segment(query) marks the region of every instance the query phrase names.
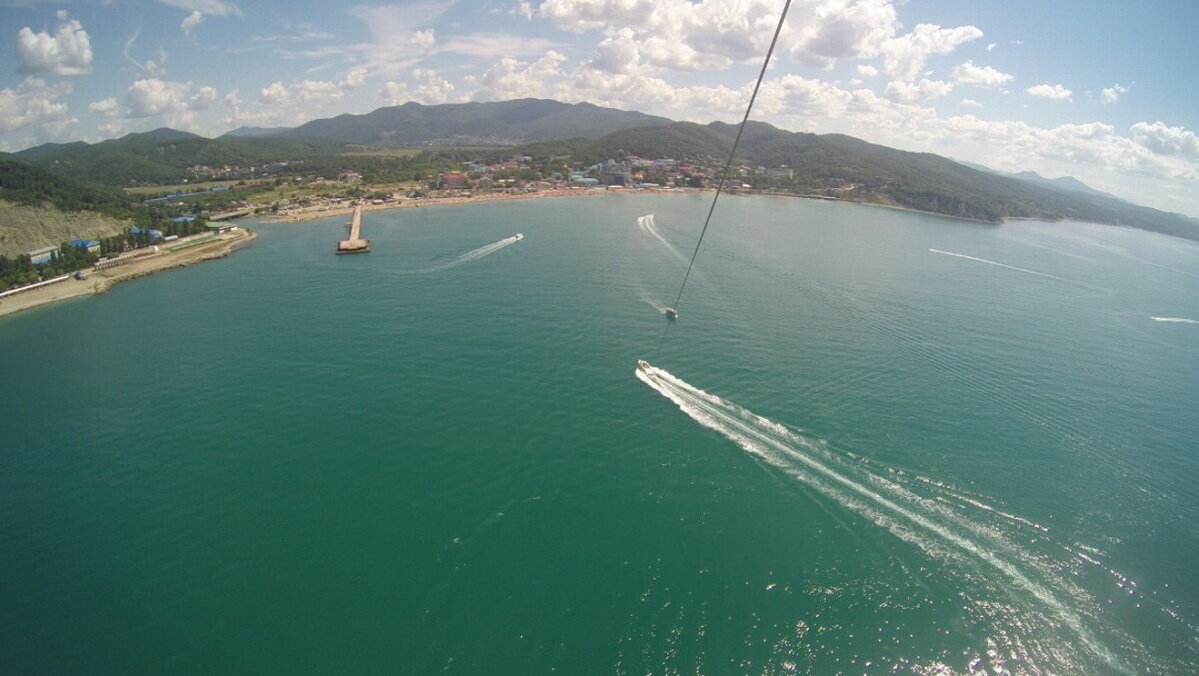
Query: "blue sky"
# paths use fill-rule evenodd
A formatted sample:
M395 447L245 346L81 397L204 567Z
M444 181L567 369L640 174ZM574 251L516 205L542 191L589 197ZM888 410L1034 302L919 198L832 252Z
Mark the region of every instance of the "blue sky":
M214 136L239 126L293 125L346 112L359 113L412 100L427 104L533 96L614 106L695 121L737 120L768 42L783 0L422 0L353 4L266 0L102 0L69 2L0 0L0 28L13 46L0 54L0 149L15 150L48 141L101 140L165 125ZM1031 169L1048 176L1070 175L1139 203L1199 216L1199 75L1199 51L1191 45L1199 20L1199 2L1041 0L795 0L754 116L787 129L845 133L903 149L934 152L1010 171Z

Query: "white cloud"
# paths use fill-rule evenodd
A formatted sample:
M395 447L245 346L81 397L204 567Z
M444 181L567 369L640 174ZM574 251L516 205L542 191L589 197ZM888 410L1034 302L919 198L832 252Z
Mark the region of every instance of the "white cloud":
M556 51L551 51L535 62L520 61L509 57L504 57L485 72L483 76L474 81L479 87L472 98L483 101L546 97L551 92L547 81L563 75L559 67L567 58Z
M242 12L236 4L222 0L158 0L162 4L180 9L198 12L206 16L241 16Z
M992 52L995 48L997 45L997 43L989 43L985 48L987 52Z
M205 20L205 15L198 10L195 10L183 20L180 26L181 33L185 36L190 36L194 28Z
M135 81L130 87L126 95L127 117L137 118L154 116L177 111L186 108L186 96L191 87L191 83L163 81L154 77Z
M398 105L411 101L427 105L432 105L456 101L454 93L455 89L453 84L439 76L435 71L417 68L412 71L412 84L406 84L393 81L386 82L380 90L379 95L390 105Z
M117 101L113 96L102 100L93 102L88 105L89 112L99 115L109 117L117 116L119 106Z
M1012 75L997 70L989 66L977 66L971 60L957 66L952 70L951 75L957 82L986 88L996 88L1002 86L1013 79Z
M1131 127L1133 141L1159 155L1170 155L1177 156L1199 162L1199 137L1193 132L1181 127L1171 127L1159 121L1152 123L1138 122Z
M1035 96L1057 100L1071 100L1072 96L1072 91L1059 84L1040 84L1028 88L1024 91Z
M219 96L217 90L209 86L200 86L193 95L193 82L166 81L156 78L146 78L134 82L129 88L125 97L125 120L140 120L154 117L152 124L181 128L194 127L197 113L209 109ZM129 123L122 125L109 125L110 130L127 130L139 127L141 123Z
M980 108L984 106L978 101L973 99L968 98L964 98L959 102L963 105L971 107L976 107Z
M544 0L539 9L541 16L550 19L565 29L580 32L601 28L608 25L617 26L633 25L646 18L652 13L655 3L651 0Z
M279 80L260 90L259 102L271 106L283 105L295 100L320 104L327 104L341 99L347 91L360 87L365 81L366 69L361 67L350 70L337 80L319 80L305 79L286 86Z
M1111 87L1102 89L1100 96L1101 103L1108 105L1118 102L1122 95L1128 93L1129 88L1119 84L1115 84Z
M610 73L625 73L644 68L641 59L638 41L633 30L627 28L623 28L609 33L597 47L589 60L584 63L586 67Z
M216 89L210 86L201 86L198 90L195 96L188 100L187 105L188 109L194 111L200 111L207 110L216 100L218 93Z
M884 66L889 75L894 79L911 81L917 77L930 56L948 54L964 43L982 37L982 31L974 26L964 26L953 28L945 28L930 24L919 24L910 33L888 41L883 47L885 57Z
M78 20L70 19L60 25L55 36L45 32L34 33L29 27L22 28L18 33L16 49L19 62L18 71L23 74L47 74L65 76L73 76L87 74L92 71L93 55L89 36ZM60 13L60 18L66 18L66 13Z
M58 136L65 132L76 120L69 115L68 106L58 100L72 91L69 83L50 85L40 78L28 77L15 88L0 88L0 135L21 131L31 132L29 140L35 142Z
M436 39L434 29L431 28L414 32L411 41L420 51L429 51L436 45Z
M885 96L892 100L904 103L912 103L945 96L951 92L954 86L951 82L923 79L918 83L899 81L890 81L885 90Z
M291 98L289 91L281 82L277 81L260 90L259 100L264 104L273 106L288 103Z
M508 56L528 56L543 55L550 51L557 51L563 46L558 42L541 38L511 34L479 32L456 36L447 40L436 48L435 52L456 54L493 59Z
M523 17L527 20L532 20L534 11L531 3L526 0L519 0L516 7L512 12Z
M347 12L365 24L371 36L371 41L348 46L341 46L327 50L320 54L305 53L304 56L343 57L349 53L362 61L371 73L394 74L405 71L413 65L435 45L435 35L429 26L440 18L452 4L454 0L418 0L400 5L356 5Z
M622 31L630 31L644 63L655 68L695 71L722 69L736 63L760 63L778 22L779 3L767 0L548 0L540 5L540 15L564 29L579 32L603 29L608 39ZM982 35L974 26L948 28L927 24L918 25L911 33L899 35L900 25L893 0L800 0L792 5L780 39L793 60L810 67L831 68L838 60L882 56L889 73L898 79L913 80L929 56L951 52L957 45Z
M879 72L877 68L871 65L864 64L856 66L856 72L861 76L867 78L872 78L877 76Z

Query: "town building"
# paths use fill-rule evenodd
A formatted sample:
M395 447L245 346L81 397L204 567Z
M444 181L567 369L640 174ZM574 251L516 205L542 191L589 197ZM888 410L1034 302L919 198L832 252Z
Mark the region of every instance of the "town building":
M49 246L43 248L31 251L27 253L31 263L37 265L48 263L58 256L59 246Z
M85 248L88 253L100 253L101 244L98 240L90 239L75 239L68 242L69 245L77 247Z

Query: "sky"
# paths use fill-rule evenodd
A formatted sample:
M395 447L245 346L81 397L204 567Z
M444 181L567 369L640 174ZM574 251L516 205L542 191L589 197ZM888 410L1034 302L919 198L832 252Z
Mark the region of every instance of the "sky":
M293 126L309 120L415 101L428 104L536 97L603 105L699 122L740 120L784 0L414 0L367 4L279 0L0 0L0 29L12 47L0 51L0 150L18 150L45 142L96 141L166 126L212 137L241 126ZM906 150L931 152L1005 171L1033 170L1049 177L1068 175L1131 201L1199 217L1199 51L1192 42L1199 25L1199 2L1171 0L953 0L794 0L752 117L795 132L842 133Z

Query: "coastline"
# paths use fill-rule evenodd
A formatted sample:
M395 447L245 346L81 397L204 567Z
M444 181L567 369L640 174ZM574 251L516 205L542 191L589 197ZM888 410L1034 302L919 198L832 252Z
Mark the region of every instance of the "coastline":
M218 236L216 241L174 252L163 252L120 267L89 271L86 280L69 280L18 294L0 301L0 318L60 301L104 293L119 283L172 269L227 256L256 239L258 234L243 227L231 233ZM575 188L542 190L522 194L487 193L464 196L410 199L377 205L363 205L363 211L383 211L408 208L419 208L501 201L593 195L620 195L697 193L711 192L713 188L660 188L613 190L602 188ZM280 224L351 215L354 209L350 207L312 208L269 218L265 223ZM1036 218L1012 217L996 222L979 220L882 203L845 200L835 200L840 203L883 208L987 225L999 225L1010 220L1045 220ZM740 194L803 199L821 199L814 196L782 192L742 192Z
M551 189L521 194L495 193L485 193L466 196L409 199L377 205L363 205L364 212L411 208L425 208L452 205L541 198L593 195L695 194L713 192L715 188L639 188L615 190L600 188ZM755 191L739 189L736 194L751 196L803 199L874 207L938 217L985 225L999 225L1008 220L1045 220L1040 218L1010 217L997 222L947 214L878 202L848 200L844 199L827 200L815 195L769 191ZM340 207L315 207L296 211L281 215L267 216L266 224L293 223L342 216L350 216L353 212L353 206Z
M487 193L465 196L409 199L377 205L371 204L362 205L364 212L411 208L423 208L462 204L470 204L487 202L592 195L601 195L702 192L709 189L683 188L667 189L642 189L610 190L603 188L565 189L541 190L535 192L515 194L503 193ZM297 211L282 215L269 216L266 223L277 224L299 222L341 216L350 216L353 212L354 206L331 208L311 208Z
M173 269L227 256L256 239L258 233L242 228L232 232L217 236L217 240L174 252L166 251L117 267L100 270L89 270L85 280L71 279L44 287L20 293L0 301L0 318L60 301L105 293L119 283Z

